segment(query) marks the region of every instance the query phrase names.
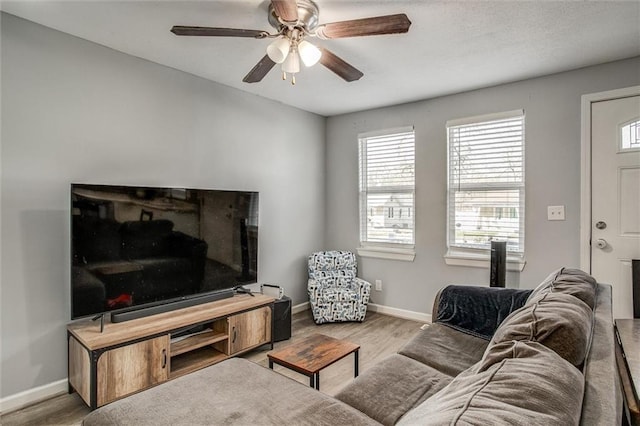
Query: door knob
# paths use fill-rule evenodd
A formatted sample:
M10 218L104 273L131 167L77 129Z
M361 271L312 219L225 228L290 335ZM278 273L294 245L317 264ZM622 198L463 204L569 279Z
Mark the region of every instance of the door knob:
M606 240L602 239L597 239L595 243L596 247L600 249L604 249L608 244Z
M595 225L596 228L600 230L602 230L606 228L607 226L606 222L602 221L598 221Z

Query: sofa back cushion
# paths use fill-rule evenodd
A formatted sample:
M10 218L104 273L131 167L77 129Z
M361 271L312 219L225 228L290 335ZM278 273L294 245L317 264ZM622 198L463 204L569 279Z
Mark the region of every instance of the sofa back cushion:
M397 425L444 425L465 424L488 425L492 424L527 425L531 424L552 425L563 425L578 424L580 418L584 383L582 375L579 370L558 356L555 352L536 342L521 342L513 341L494 346L492 350L499 353L496 357L490 356L461 373L448 385L401 418Z
M170 249L168 238L171 234L173 227L173 222L166 220L155 220L151 221L138 221L124 222L121 227L122 243L122 258L130 260L166 256Z
M532 292L527 301L528 303L543 294L550 293L559 293L571 295L583 301L592 309L594 308L597 283L595 279L586 273L578 269L565 268L563 267L552 273Z
M538 342L550 348L573 365L578 366L583 363L588 347L592 326L592 309L579 299L567 294L557 294L547 292L529 301L526 305L510 314L497 329L485 353L484 357L493 350L491 346L511 341L529 341Z

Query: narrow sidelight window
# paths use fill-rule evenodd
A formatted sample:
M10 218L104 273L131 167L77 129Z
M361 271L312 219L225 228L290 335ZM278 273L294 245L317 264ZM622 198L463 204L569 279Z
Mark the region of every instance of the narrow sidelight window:
M447 121L448 155L448 256L455 252L485 252L490 246L492 240L506 241L508 254L522 257L524 253L524 228L525 194L524 151L525 131L524 111L519 110L509 112L457 120Z
M405 213L414 211L415 183L415 136L413 127L409 127L359 135L359 151L360 209L360 241L362 246L414 247L414 217Z

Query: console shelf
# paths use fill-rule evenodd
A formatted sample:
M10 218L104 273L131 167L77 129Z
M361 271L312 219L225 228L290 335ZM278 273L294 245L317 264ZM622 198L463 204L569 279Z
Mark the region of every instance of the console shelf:
M88 405L93 409L147 388L208 366L265 344L273 344L273 318L274 298L259 294L253 296L243 295L120 323L106 323L102 333L99 323L83 320L71 324L67 327L68 343L69 392L75 390ZM193 334L171 339L173 334L191 330L199 330Z
M229 336L227 333L211 330L210 332L194 335L175 343L171 343L170 352L172 358L178 355L209 345L222 341L228 340Z
M208 366L229 358L227 354L221 352L211 347L202 347L171 358L171 363L170 380Z

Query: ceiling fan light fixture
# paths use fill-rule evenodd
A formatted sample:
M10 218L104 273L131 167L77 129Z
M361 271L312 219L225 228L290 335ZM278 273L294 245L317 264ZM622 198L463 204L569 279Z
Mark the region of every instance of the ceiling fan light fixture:
M267 53L269 57L273 62L278 63L283 63L286 59L289 53L290 49L290 41L287 37L283 36L279 37L274 41L267 47Z
M294 74L300 72L300 59L298 54L295 49L291 50L282 65L282 72L289 74Z
M347 82L359 80L363 73L324 47L320 48L306 41L306 37L317 37L321 39L332 39L406 33L412 25L406 14L401 13L340 21L318 25L319 9L314 0L265 0L269 2L268 21L277 32L233 28L190 26L172 26L171 33L180 36L244 37L259 39L274 39L267 47L267 52L241 81L248 83L260 82L277 63L282 65L283 79L287 80L287 73L291 75L292 84L295 84L295 74L300 71L300 60L307 68L319 63Z
M317 47L311 43L303 39L298 45L298 50L300 57L302 61L306 67L310 67L316 64L320 59L322 55L322 51Z

